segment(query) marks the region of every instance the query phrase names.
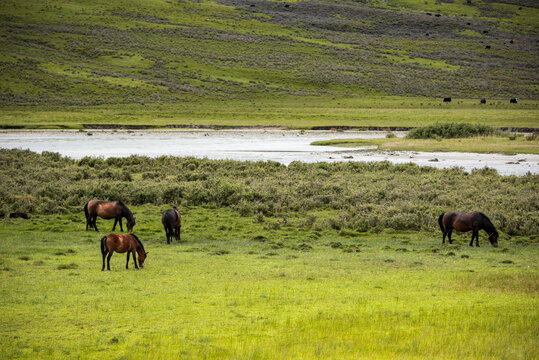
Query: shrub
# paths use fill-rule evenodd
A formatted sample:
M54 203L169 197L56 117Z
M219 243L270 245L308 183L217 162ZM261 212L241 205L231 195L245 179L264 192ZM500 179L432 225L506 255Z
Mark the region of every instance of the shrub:
M0 149L0 196L3 200L0 209L5 214L15 211L45 213L62 213L70 206L78 215L87 201L93 198L124 201L128 206L149 203L159 205L180 204L184 206L206 205L231 208L243 216L255 216L269 228L282 226L289 223L319 231L330 228L363 231L380 231L385 228L439 231L436 217L441 213L450 210L467 211L478 210L486 213L500 231L513 235L538 234L539 216L537 212L539 198L536 190L539 176L530 174L523 176L501 176L492 168L475 169L468 173L461 169L438 169L410 164L394 165L388 162L318 163L311 164L295 162L287 166L271 162L248 162L166 157L157 158L133 157L112 161L90 158L78 161L47 155L40 155L26 151ZM190 165L196 165L197 179L178 179ZM128 173L132 181L124 181ZM169 177L152 175L166 173Z
M405 138L414 139L437 139L462 138L478 136L488 136L498 134L498 130L489 126L478 124L456 123L437 123L435 124L416 128L408 132Z

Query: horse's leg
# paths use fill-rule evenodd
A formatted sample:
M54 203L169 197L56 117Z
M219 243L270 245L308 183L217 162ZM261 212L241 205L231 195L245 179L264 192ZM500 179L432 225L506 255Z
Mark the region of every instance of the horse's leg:
M138 270L139 269L136 259L136 251L134 251L136 250L132 251L133 260L135 264L135 268Z
M93 218L92 224L93 222L93 226L97 232L98 230L96 223L97 217L97 216L96 214Z
M452 242L451 236L453 229L454 228L450 228L448 231L448 238L449 244L452 244L453 240Z
M102 271L104 271L105 267L105 258L108 252L108 250L105 250L102 255L103 261Z
M178 228L178 233L177 240L180 241L181 241L181 224Z
M130 252L129 252L127 252L126 268L127 270L128 268L129 259L131 254Z
M477 230L475 231L476 243L476 247L479 247L479 240L478 242L479 238L479 230Z
M121 232L123 232L122 219L122 217L119 217L119 221L120 227Z
M469 246L473 247L473 243L475 235L475 230L473 230L472 233L471 242L470 240Z
M445 242L445 238L447 234L447 231L444 230L443 235L443 237L442 244L446 243Z
M111 271L110 270L110 259L113 253L113 251L110 251L107 257L107 270Z
M114 223L112 230L113 232L115 229L115 227L118 221L118 220L116 217Z

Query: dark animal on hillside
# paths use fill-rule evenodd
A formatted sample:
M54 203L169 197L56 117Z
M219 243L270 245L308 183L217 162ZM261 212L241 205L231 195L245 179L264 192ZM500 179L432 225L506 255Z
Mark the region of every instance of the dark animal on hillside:
M451 97L447 97L443 99L443 102L451 102L452 101Z
M86 219L86 231L90 225L90 228L93 227L98 231L96 220L98 216L104 219L115 219L114 225L111 231L114 231L117 223L119 222L121 231L123 232L122 219L125 217L127 221L127 230L132 233L133 228L136 223L133 214L125 204L121 201L114 201L92 200L85 204L84 208Z
M510 103L514 103L514 104L518 103L517 99L516 98L512 98L511 100L510 98Z
M439 216L438 221L443 235L443 239L442 243L445 243L445 237L448 236L448 240L450 244L452 243L451 234L454 229L460 232L465 232L472 231L472 238L469 245L473 247L473 240L476 239L476 246L479 247L478 236L479 229L487 232L489 240L493 247L498 247L498 233L491 221L490 221L486 215L480 212L470 212L466 213L462 212L446 212L448 213L443 213Z
M132 254L136 269L142 268L148 253L145 250L140 240L133 234L110 234L101 238L101 249L103 262L102 271L105 269L105 257L107 257L107 270L110 270L110 259L114 251L121 253L127 252L126 270L128 266L130 256ZM137 261L135 257L136 252L138 255L138 262L139 266L137 265Z
M15 213L10 213L9 217L12 218L17 218L30 219L30 217L27 213L21 212L13 212Z
M486 99L481 99L480 102L482 104L486 104Z
M166 234L167 240L167 244L171 243L173 234L177 241L180 241L181 220L181 216L179 212L176 207L171 208L173 209L169 209L163 212L162 217L162 223L164 227Z

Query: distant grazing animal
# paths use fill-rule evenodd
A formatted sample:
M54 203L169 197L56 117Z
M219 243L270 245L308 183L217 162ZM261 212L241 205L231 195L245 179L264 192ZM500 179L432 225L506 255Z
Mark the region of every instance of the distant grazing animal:
M511 100L510 98L510 103L515 103L516 104L518 102L516 98L512 98Z
M13 212L15 213L10 213L9 217L12 218L17 218L30 219L30 217L27 213L21 212Z
M443 239L442 243L445 243L445 237L448 236L448 240L450 244L452 243L451 234L454 229L460 232L465 232L472 231L472 238L469 245L473 246L474 236L476 240L476 246L479 247L478 237L478 233L481 229L487 232L489 240L493 247L498 247L498 233L491 221L490 221L486 215L480 212L470 212L466 213L462 212L446 212L448 213L443 213L439 216L438 221L443 234Z
M480 102L482 104L486 104L486 99L481 99Z
M181 216L179 212L176 207L171 208L173 209L169 209L163 212L162 217L162 223L165 229L167 240L167 244L171 243L173 234L177 241L180 241L181 220Z
M121 253L127 252L126 270L128 266L130 256L132 254L136 269L142 268L148 253L145 250L140 240L133 234L114 234L114 233L103 237L101 240L101 249L103 262L102 271L105 269L105 257L107 257L107 270L110 270L110 259L114 251ZM136 252L138 255L138 267L135 255Z
M451 102L452 101L451 97L447 97L443 99L443 102Z
M115 219L114 225L111 231L114 231L117 223L119 222L121 231L123 232L122 219L124 216L127 221L127 230L132 233L133 228L136 223L132 213L126 205L121 201L114 201L92 200L85 204L84 208L86 219L86 231L90 225L90 227L94 227L97 232L96 220L98 216L104 219Z

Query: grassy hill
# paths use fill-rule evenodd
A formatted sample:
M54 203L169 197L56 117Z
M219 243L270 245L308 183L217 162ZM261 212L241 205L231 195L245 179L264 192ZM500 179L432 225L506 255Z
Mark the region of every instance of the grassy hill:
M332 1L326 0L291 2L230 0L200 1L145 0L141 1L25 1L5 0L0 8L0 105L5 109L12 105L75 106L122 104L196 104L222 101L286 101L296 108L303 108L304 99L318 99L328 107L339 107L340 99L394 97L413 97L426 104L426 99L449 96L462 99L538 99L537 76L539 7L536 2L529 0L444 0ZM5 116L1 120L3 124L12 124ZM526 114L528 124L536 118ZM534 100L532 109L538 109Z

